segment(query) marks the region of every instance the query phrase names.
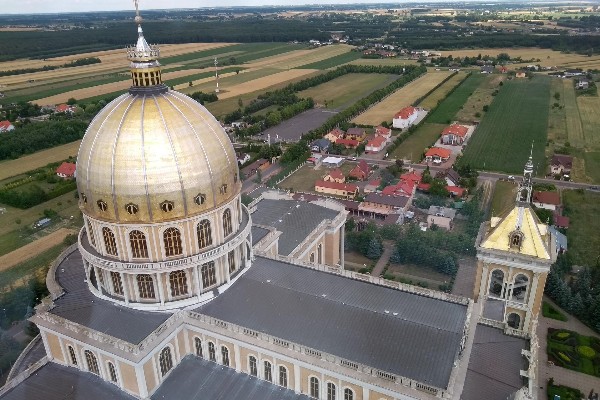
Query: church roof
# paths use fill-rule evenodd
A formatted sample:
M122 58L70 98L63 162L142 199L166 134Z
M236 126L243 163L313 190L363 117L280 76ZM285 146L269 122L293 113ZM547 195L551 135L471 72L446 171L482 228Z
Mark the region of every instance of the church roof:
M296 343L377 369L406 377L444 389L448 384L453 364L459 348L466 317L467 306L427 297L265 258L257 257L252 267L228 290L207 304L197 308L196 312Z
M487 249L517 252L524 255L545 259L551 259L547 245L547 226L541 223L530 206L525 206L515 206L507 215L500 219L492 218L492 228L483 241L481 247ZM510 234L518 228L523 234L523 240L520 249L511 249L510 242Z

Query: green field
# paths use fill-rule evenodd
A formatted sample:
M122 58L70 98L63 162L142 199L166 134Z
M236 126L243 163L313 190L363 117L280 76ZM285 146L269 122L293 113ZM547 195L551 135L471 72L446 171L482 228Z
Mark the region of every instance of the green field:
M550 95L550 78L543 76L537 76L532 79L516 79L506 82L490 106L489 110L484 116L469 142L461 162L470 164L473 168L512 173L520 173L529 155L532 143L534 143L533 156L537 175L545 175L545 156L544 151L546 143Z
M431 109L437 106L447 96L449 92L457 86L465 77L465 73L461 72L454 75L419 103L419 106L427 109Z
M498 180L496 183L491 203L490 216L499 216L513 206L515 202L516 194L516 184L512 182Z
M15 266L6 270L0 272L0 289L4 289L8 286L18 286L24 278L28 278L45 270L45 268L49 266L67 246L63 243L41 253L37 256Z
M305 165L289 177L282 181L278 186L283 189L292 189L295 191L314 192L315 181L322 179L331 169L323 167L316 169L310 165ZM344 174L348 174L350 171L356 164L345 162L340 168Z
M336 56L326 59L312 63L306 64L296 68L303 69L325 69L337 67L337 66L348 63L357 59L363 55L359 52L352 51L346 53L340 54Z
M600 236L597 229L600 223L600 194L588 191L568 190L562 191L562 198L564 206L564 214L570 218L570 225L567 231L567 235L569 248L568 251L572 259L574 265L586 265L591 266L595 264L600 256Z
M297 93L300 98L312 97L315 102L324 105L327 101L327 108L344 108L354 103L357 99L365 97L374 91L384 87L399 77L395 75L379 74L347 74L327 82Z
M410 137L409 137L397 147L389 158L408 159L414 162L420 162L423 157L423 154L426 148L430 147L439 137L446 124L426 123L420 124Z
M475 90L484 80L486 76L479 74L472 74L467 78L449 95L445 98L431 114L427 116L427 122L431 123L446 124L452 122L458 112Z

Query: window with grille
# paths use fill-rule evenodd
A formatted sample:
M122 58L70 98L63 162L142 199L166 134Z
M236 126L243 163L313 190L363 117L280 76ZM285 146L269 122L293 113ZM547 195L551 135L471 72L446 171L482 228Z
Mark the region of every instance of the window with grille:
M235 271L236 269L235 257L235 253L233 250L228 253L228 258L229 272L231 273Z
M171 291L171 296L175 297L185 295L188 293L187 278L185 271L174 271L169 274L169 279Z
M89 236L91 244L95 247L96 246L94 233L92 229L91 225L88 220L87 223L87 225L88 229L87 229Z
M349 388L345 388L344 391L344 400L354 400L354 394L353 390Z
M317 248L317 262L320 264L322 264L322 244L319 244Z
M202 205L205 203L206 199L206 195L201 193L200 193L194 197L194 202L198 205Z
M84 353L86 360L87 366L89 371L97 375L99 375L99 370L97 360L95 356L91 351L87 350L86 349Z
M270 362L268 361L264 361L264 379L269 382L272 382L272 366Z
M133 258L148 258L148 251L146 238L144 233L138 230L134 230L129 233L130 244Z
M229 351L227 347L226 346L222 346L221 349L222 361L223 365L228 366L229 366Z
M201 269L202 283L204 288L212 286L216 284L216 278L215 265L214 261L212 261L202 265Z
M209 359L211 361L216 362L216 354L215 347L214 343L210 342L208 343Z
M159 362L161 374L161 376L163 376L172 369L173 365L172 356L170 347L165 347L161 352L159 358Z
M163 201L163 202L159 204L160 208L163 212L171 212L174 208L174 202L170 201Z
M148 299L155 298L155 294L154 289L153 280L151 276L147 274L142 274L137 276L138 287L140 298L144 298Z
M132 203L128 203L130 204L125 205L125 209L128 214L133 215L137 214L139 210L139 209L138 205Z
M220 187L220 194L224 195L225 194L226 194L228 189L228 185L226 184L222 184Z
M231 213L230 209L226 209L223 214L223 225L224 235L227 236L232 233L232 228Z
M287 388L288 384L288 379L287 370L284 366L280 366L279 369L279 385Z
M78 365L77 360L76 354L73 348L74 347L68 346L68 350L72 366L73 365Z
M210 221L204 219L198 223L197 227L198 243L199 248L201 249L212 245L212 237L211 226Z
M309 386L310 396L313 398L318 399L319 397L319 382L318 378L312 376L309 380Z
M102 200L98 200L97 203L98 208L103 212L105 212L107 209L107 204L106 202Z
M103 227L102 231L106 252L110 255L117 256L118 254L117 250L116 241L114 234L109 228L105 227Z
M311 253L309 259L310 262L313 263L314 263L315 259L315 254L313 253Z
M114 365L110 362L108 362L108 367L110 380L115 383L119 382L118 381L116 370Z
M120 273L112 271L110 273L114 294L122 295L124 294L122 282Z
M182 254L182 245L181 234L179 230L175 228L169 228L164 231L163 236L165 251L167 257L174 256Z
M194 341L195 345L195 355L202 358L203 356L202 347L202 343L200 339L201 338L195 337Z
M336 400L336 385L330 382L328 382L327 385L327 400Z
M249 356L249 371L250 375L255 376L257 376L257 359L253 356Z

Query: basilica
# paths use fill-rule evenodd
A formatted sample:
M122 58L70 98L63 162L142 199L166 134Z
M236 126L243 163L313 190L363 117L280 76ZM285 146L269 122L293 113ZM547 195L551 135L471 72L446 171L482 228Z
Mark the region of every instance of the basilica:
M233 145L217 120L200 103L163 85L158 47L147 43L137 14L138 43L127 49L132 87L109 104L91 121L77 156L77 182L79 205L85 219L76 244L64 252L51 267L46 280L50 293L31 318L41 333L22 353L0 393L0 400L116 399L247 400L284 399L371 400L440 399L537 399L535 328L546 276L555 257L552 234L530 209L532 161L528 160L515 208L483 225L478 240L478 259L472 299L344 270L344 206L333 200L297 201L282 192L264 192L248 205L241 204L241 182Z

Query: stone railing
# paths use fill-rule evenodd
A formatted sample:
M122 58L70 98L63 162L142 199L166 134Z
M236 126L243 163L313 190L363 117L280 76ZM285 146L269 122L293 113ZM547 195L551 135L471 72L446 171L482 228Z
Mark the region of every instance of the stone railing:
M45 356L30 366L24 371L8 381L6 383L4 386L0 387L0 397L7 393L21 383L48 362L47 356Z
M220 334L224 334L224 331L244 335L248 337L247 342L256 341L258 346L264 346L264 342L285 348L310 358L316 359L342 367L349 371L354 371L397 384L424 392L439 397L445 397L446 393L444 389L439 388L421 383L415 380L385 371L380 370L367 365L355 362L312 348L260 332L250 330L241 326L193 311L187 311L187 316L191 319L190 323L195 326Z
M504 330L505 328L505 323L503 322L483 317L479 317L479 324L480 324L500 329Z
M521 330L512 328L508 326L507 325L504 329L504 333L507 335L523 338L525 339L529 339L529 335L525 332Z
M51 265L48 272L46 276L46 285L49 291L51 300L55 300L63 294L63 289L58 283L56 279L56 271L59 265L72 253L77 250L77 242L64 250L54 261Z

